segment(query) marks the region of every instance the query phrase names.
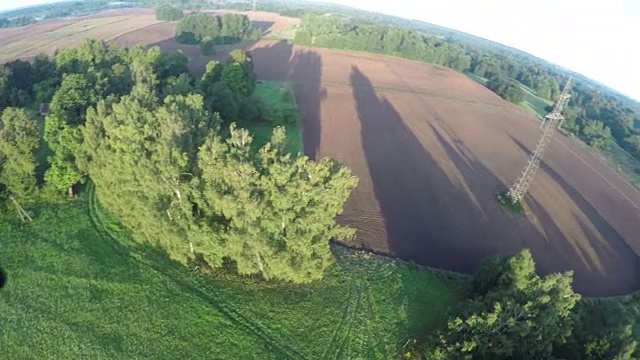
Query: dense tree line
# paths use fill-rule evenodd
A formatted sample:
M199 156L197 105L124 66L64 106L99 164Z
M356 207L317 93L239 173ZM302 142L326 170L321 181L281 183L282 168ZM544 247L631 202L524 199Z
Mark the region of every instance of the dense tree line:
M208 41L218 44L231 44L246 40L255 40L259 38L260 34L259 30L253 27L247 15L227 13L220 15L196 12L185 16L178 24L175 37L178 42L186 44L199 44Z
M197 260L213 267L232 264L238 273L294 282L306 282L320 278L332 259L329 243L331 238L346 239L353 235L353 230L337 225L334 220L357 181L347 169L328 159L315 162L302 155L285 153L285 128L275 127L271 141L258 149L252 147L251 133L236 126L235 121L261 120L260 108L252 108L257 114L246 114L256 83L251 55L241 50L233 51L225 64L211 62L199 82L189 76L186 57L180 53L164 54L157 48L120 49L101 41L89 40L79 48L60 50L53 61L41 55L34 64L15 62L0 67L4 73L0 130L0 190L5 206L13 198L24 204L37 200L44 187L55 193L73 195L77 185L88 180L93 182L100 203L130 228L136 240L157 245L175 259L185 262ZM50 109L44 120L44 135L40 133L33 109L35 96L50 100ZM36 177L37 157L42 136L51 150L43 180ZM36 94L42 83L53 84L53 94Z
M385 53L425 62L444 65L459 71L470 71L477 75L488 79L487 86L505 99L516 103L522 101L525 95L520 84L527 86L544 99L554 101L560 93L560 85L566 81L567 73L557 69L546 62L523 52L468 35L445 29L382 15L373 15L363 11L349 10L342 11L368 20L344 16L310 12L306 9L301 26L297 32L295 41L305 45ZM577 74L571 74L575 79L570 102L565 112L566 121L563 127L595 148L607 148L614 142L640 160L640 107L633 107L633 101L604 88Z
M427 359L587 359L634 359L638 349L628 320L609 326L589 327L588 317L592 317L591 313L577 307L580 296L574 293L571 287L572 273L554 274L543 277L536 275L534 262L529 251L525 250L514 256L499 256L488 258L481 263L471 281L467 300L460 304L444 328L427 340L423 350L415 349L407 351L407 355L418 356L421 351Z
M498 76L511 82L515 80L532 89L541 97L553 101L560 94L560 86L569 74L574 77L573 96L566 111L565 128L594 147L605 148L615 143L640 160L640 108L636 102L594 82L583 76L560 69L545 61L515 49L467 34L418 21L370 12L333 4L308 4L285 0L264 0L259 3L259 10L276 12L288 16L303 17L309 14L339 13L354 19L355 28L363 33L349 32L353 41L345 44L346 38L332 44L330 36L319 36L314 45L389 53L418 60L441 64L459 70L469 70L482 77ZM29 17L34 18L42 17L49 18L82 14L103 10L112 6L107 0L88 0L83 2L65 2L53 5L45 5L5 12L7 18ZM433 46L440 47L443 43L455 51L449 55L428 54L424 49L405 55L403 48L383 48L380 44L384 31L377 29L375 34L368 34L371 28L362 24L376 24L381 28L399 28L403 31L412 33L409 47ZM248 10L252 5L246 2L211 3L192 0L132 0L128 6L154 7L164 3L179 9L193 9L198 10L226 8ZM215 36L207 38L206 34L199 42L205 41L203 52L209 54L213 52L212 46L220 41ZM329 31L331 23L329 21L323 35L349 33L343 28ZM307 34L301 34L305 43L314 39ZM457 61L453 60L460 54L465 55ZM438 54L449 49L437 49ZM347 22L343 17L342 26ZM313 34L318 29L310 29ZM470 66L465 65L470 58ZM430 39L424 42L421 38Z
M227 122L231 121L240 123L257 122L269 123L275 125L284 125L299 120L299 113L295 111L274 110L267 107L262 100L253 94L256 86L256 77L254 71L253 59L250 53L237 49L230 53L228 61L224 64L214 60L209 62L199 84L200 93L204 96L204 107L213 113L219 113Z
M162 21L178 21L184 17L182 10L173 7L167 4L162 4L157 7L156 12L156 19Z
M516 81L506 78L500 75L491 74L487 79L487 87L498 95L507 100L514 103L519 103L523 101L525 97L525 92Z
M304 45L373 52L396 55L415 60L448 66L459 71L465 71L470 67L471 58L464 53L463 49L455 44L444 42L437 38L425 36L410 30L376 24L339 15L321 15L309 14L304 17L301 25L296 33L294 41Z
M36 23L36 19L33 18L29 16L18 16L20 17L10 18L0 18L0 28L20 27Z

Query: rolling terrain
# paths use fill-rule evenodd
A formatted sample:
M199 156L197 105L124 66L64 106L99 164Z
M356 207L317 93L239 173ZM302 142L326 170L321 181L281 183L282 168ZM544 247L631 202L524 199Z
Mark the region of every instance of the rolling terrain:
M330 156L350 167L360 180L339 221L359 230L354 246L449 270L471 272L482 258L494 254L514 253L522 248L530 248L542 274L573 269L575 290L586 296L604 296L624 294L636 290L640 279L640 241L637 236L640 225L640 193L576 142L557 133L525 200L529 211L525 217L516 217L505 212L494 199L496 193L505 190L518 176L539 136L539 122L465 76L447 69L385 56L291 46L287 42L263 41L245 45L253 54L259 79L288 82L294 87L299 107L303 115L303 136L305 152L313 158ZM27 58L41 52L53 53L56 43L62 47L80 43L87 37L102 38L123 46L157 45L166 50L182 50L191 58L194 73L201 72L210 58L199 56L199 47L179 45L172 40L175 23L157 23L151 13L131 15L121 14L84 20L88 29L93 22L105 21L95 29L64 36L57 43L46 23L21 29L28 37L13 29L10 36L0 30L0 48L6 56ZM249 13L265 33L283 27L278 16ZM14 49L25 48L26 44L30 50L22 53ZM224 59L224 52L214 56Z

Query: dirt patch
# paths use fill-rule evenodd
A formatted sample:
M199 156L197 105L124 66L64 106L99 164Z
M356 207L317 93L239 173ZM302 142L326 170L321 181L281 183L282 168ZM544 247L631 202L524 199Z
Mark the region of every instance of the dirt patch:
M482 258L490 255L515 253L523 248L530 248L543 274L573 269L575 289L586 296L618 295L634 291L638 285L640 241L636 235L640 229L640 195L637 191L579 145L557 133L526 199L529 211L525 217L518 217L505 211L495 200L495 194L505 190L517 178L540 134L539 123L464 75L445 69L389 57L293 47L285 43L261 42L252 48L259 78L287 81L295 85L297 99L303 115L305 151L312 157L330 156L349 166L360 179L339 221L358 229L356 245L373 251L391 254L423 264L456 271L471 272Z

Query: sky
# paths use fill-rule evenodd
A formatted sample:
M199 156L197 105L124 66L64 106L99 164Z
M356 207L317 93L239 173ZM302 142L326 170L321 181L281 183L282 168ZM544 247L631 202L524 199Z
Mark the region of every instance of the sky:
M462 31L507 45L524 51L587 76L640 101L640 67L637 63L640 49L637 45L640 34L640 0L434 0L323 0L331 2L427 22ZM0 0L0 10L51 2L46 0Z
M472 34L519 49L594 79L635 99L640 101L640 67L638 63L640 52L638 45L640 34L640 0L449 0L395 0L391 1L369 0L325 0L327 1L427 22Z

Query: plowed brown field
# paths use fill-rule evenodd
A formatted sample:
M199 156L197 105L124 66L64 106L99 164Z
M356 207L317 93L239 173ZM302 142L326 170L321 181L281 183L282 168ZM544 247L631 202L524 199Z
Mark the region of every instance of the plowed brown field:
M530 248L541 273L574 270L576 291L588 296L619 295L635 290L640 282L640 193L573 140L556 133L527 197L528 214L522 218L508 214L495 202L495 194L506 189L518 176L540 134L538 122L464 75L442 68L384 56L295 47L283 42L263 42L250 45L259 79L288 81L293 86L302 112L305 152L312 157L330 156L350 167L360 180L339 220L358 229L355 246L412 260L418 263L455 271L471 272L481 259L489 255L514 253L523 248ZM180 49L193 56L192 65L195 72L203 70L208 58L197 56L198 48L176 44L172 38L175 24L154 22L151 14L138 14L127 21L138 21L137 30L125 32L115 23L91 33L124 46L137 44L158 45L168 50ZM252 17L265 32L284 27L277 16L253 13ZM0 31L0 50L29 39L16 30ZM59 25L46 24L24 28L30 38L39 37ZM38 49L53 49L54 43Z
M439 268L469 272L486 256L516 252L523 248L531 249L541 273L574 270L576 290L587 296L617 295L635 290L638 284L640 243L640 193L578 144L557 133L526 198L528 209L527 217L517 217L505 212L495 200L495 194L506 189L518 176L540 134L539 123L464 75L445 69L389 57L296 47L281 43L258 43L252 47L258 76L263 79L288 81L294 85L299 105L303 113L305 150L311 157L330 156L349 166L361 181L349 200L340 221L358 229L356 246L394 255Z

